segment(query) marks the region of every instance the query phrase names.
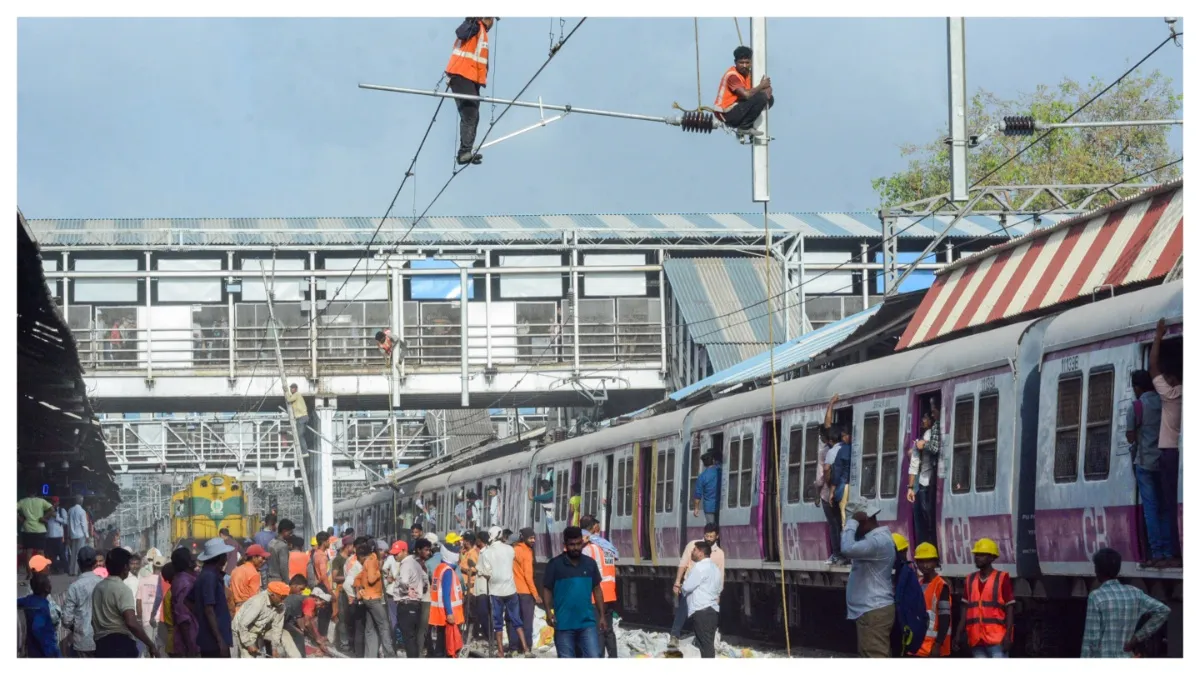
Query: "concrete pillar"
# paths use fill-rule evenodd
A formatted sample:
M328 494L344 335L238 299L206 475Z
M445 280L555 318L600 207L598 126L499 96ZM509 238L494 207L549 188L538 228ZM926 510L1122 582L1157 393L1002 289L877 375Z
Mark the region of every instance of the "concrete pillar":
M321 438L316 439L319 452L316 475L314 479L314 501L317 512L314 516L316 523L316 529L324 529L333 524L334 512L334 478L333 457L335 450L334 444L339 430L335 429L337 408L336 398L318 398L316 402L317 428L320 432Z

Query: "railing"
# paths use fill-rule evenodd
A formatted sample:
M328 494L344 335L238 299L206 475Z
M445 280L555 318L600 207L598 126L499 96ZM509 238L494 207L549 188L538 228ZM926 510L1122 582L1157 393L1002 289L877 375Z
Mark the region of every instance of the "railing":
M126 371L151 369L156 373L182 371L244 375L254 372L270 372L275 363L274 341L265 325L235 326L217 325L188 328L155 328L142 326L119 329L120 337L112 337L112 329L73 329L82 364L86 371ZM577 362L582 366L657 363L661 357L661 325L657 321L579 322L577 337L574 322L473 325L467 327L467 360L468 368L556 366ZM308 326L280 333L280 347L286 366L305 373L313 367L314 346L316 373L385 373L389 363L374 338L382 326L340 325L319 325L310 333ZM409 372L456 370L461 367L463 343L460 324L408 323L402 332L393 329L393 335L405 342L400 358Z

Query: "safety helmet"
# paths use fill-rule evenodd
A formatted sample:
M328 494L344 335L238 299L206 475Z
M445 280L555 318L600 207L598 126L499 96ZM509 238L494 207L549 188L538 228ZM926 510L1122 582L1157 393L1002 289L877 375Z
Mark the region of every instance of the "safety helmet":
M998 545L992 540L988 538L982 538L977 541L972 549L972 554L985 554L997 557L1000 555Z
M905 536L899 533L892 533L892 537L897 551L902 552L907 550L909 546L909 542Z
M935 546L930 543L926 542L918 545L915 551L914 560L923 560L938 559L938 552Z

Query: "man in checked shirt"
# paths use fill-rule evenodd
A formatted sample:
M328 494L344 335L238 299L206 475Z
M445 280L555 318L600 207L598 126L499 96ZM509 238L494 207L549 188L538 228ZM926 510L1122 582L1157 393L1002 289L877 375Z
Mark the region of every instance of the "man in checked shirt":
M1109 547L1096 552L1093 558L1095 574L1100 586L1089 594L1081 656L1085 658L1129 658L1164 625L1170 614L1170 608L1135 587L1121 583L1118 579L1122 558L1118 552ZM1148 618L1139 629L1137 624L1144 616Z

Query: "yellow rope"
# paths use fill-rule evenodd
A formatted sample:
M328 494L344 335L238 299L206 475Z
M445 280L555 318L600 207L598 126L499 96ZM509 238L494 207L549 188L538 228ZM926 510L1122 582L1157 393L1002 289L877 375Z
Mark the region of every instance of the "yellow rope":
M773 323L774 309L772 288L773 268L771 252L771 233L769 227L769 204L764 201L764 232L766 272L766 285L770 379L769 380L771 405L771 430L775 469L777 525L777 545L779 560L783 622L786 649L789 659L791 655L788 606L787 599L786 572L784 564L784 532L782 518L781 467L775 380L775 351Z

